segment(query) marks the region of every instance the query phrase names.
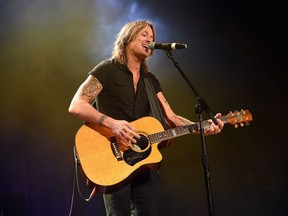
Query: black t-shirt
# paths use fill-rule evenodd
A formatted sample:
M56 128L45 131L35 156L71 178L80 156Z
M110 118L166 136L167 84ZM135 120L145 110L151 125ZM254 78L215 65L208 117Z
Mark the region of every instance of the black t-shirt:
M123 65L114 59L108 59L103 61L90 71L89 74L95 76L99 80L103 87L102 91L100 93L97 98L97 107L99 111L113 118L121 120L125 120L130 122L142 117L146 116L150 114L150 107L144 83L144 75L142 71L141 71L139 80L137 86L137 90L135 93L133 82L133 76L129 69L128 69L127 65ZM146 76L150 76L156 93L162 91L160 84L158 80L155 75L150 72Z

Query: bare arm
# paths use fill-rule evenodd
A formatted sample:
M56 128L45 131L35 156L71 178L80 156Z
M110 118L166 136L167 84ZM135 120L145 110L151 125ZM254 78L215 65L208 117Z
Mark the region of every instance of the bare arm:
M158 92L157 95L159 101L161 106L164 113L165 119L171 127L183 126L184 125L192 124L193 122L181 116L175 114L168 102L164 96L162 92ZM218 125L215 125L212 120L208 120L209 124L210 122L210 127L206 129L205 130L205 135L215 134L220 133L224 126L224 123L219 119L221 116L221 114L219 113L215 116L218 122Z
M98 123L100 119L103 114L98 111L91 105L101 91L103 87L102 86L98 79L91 75L87 77L87 78L80 86L74 96L69 107L69 112L79 118L85 121L92 123Z
M85 81L81 84L74 96L69 107L69 112L79 118L85 121L90 123L97 124L110 128L113 133L119 137L125 142L129 143L130 142L137 142L133 137L139 138L139 134L135 133L135 128L126 121L122 120L116 120L102 113L97 110L91 105L103 88L102 84L100 82L95 76L89 75Z
M158 92L157 95L159 101L165 117L166 122L172 127L181 126L189 124L193 123L187 119L184 118L175 114L168 102L164 96L162 92Z

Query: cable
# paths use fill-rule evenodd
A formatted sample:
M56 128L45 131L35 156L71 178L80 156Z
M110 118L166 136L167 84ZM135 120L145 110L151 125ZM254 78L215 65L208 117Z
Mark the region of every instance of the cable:
M72 215L72 211L74 202L75 188L76 171L77 167L77 158L75 158L75 150L72 151L74 152L75 166L73 176L73 186L71 200L70 206L69 215L70 216Z
M70 208L69 212L69 216L73 215L72 214L72 211L74 202L75 192L75 185L77 185L78 192L81 198L87 202L89 202L92 198L96 192L96 187L94 187L88 198L85 198L82 194L81 190L80 189L78 175L78 171L77 167L78 163L78 159L76 151L75 146L74 146L73 150L75 166L74 168L73 181L73 186L71 200Z

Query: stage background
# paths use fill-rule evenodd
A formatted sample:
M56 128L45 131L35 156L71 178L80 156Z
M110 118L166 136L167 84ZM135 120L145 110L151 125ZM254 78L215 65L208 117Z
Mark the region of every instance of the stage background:
M173 51L174 56L193 85L205 99L214 113L220 112L224 114L234 110L249 109L253 116L253 121L250 126L236 129L228 123L221 134L207 137L206 142L210 165L211 181L216 216L287 215L287 119L287 15L284 5L278 1L264 3L259 1L170 1L138 1L134 0L86 1L65 0L37 1L2 0L0 4L0 48L0 91L1 99L0 114L1 124L0 169L0 205L1 215L57 216L68 215L70 207L73 188L74 161L73 157L74 135L83 122L68 113L68 106L76 90L91 69L104 58L109 58L116 34L125 23L138 19L148 19L157 25L157 42L180 42L188 44L188 49ZM161 170L161 188L160 215L208 215L201 155L200 137L194 134L175 139L170 147L162 150L163 158ZM153 58L149 60L150 69L161 81L166 97L177 114L198 121L194 111L195 97L181 76L162 50L155 50ZM90 202L85 202L75 190L72 215L104 215L103 201L100 195L96 195ZM80 174L80 184L84 197L89 195Z

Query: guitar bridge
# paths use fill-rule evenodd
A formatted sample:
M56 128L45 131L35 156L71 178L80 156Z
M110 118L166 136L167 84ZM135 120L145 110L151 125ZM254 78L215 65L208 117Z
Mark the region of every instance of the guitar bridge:
M110 139L110 143L111 149L114 155L118 161L123 160L123 158L119 149L119 145L115 137L111 137Z

